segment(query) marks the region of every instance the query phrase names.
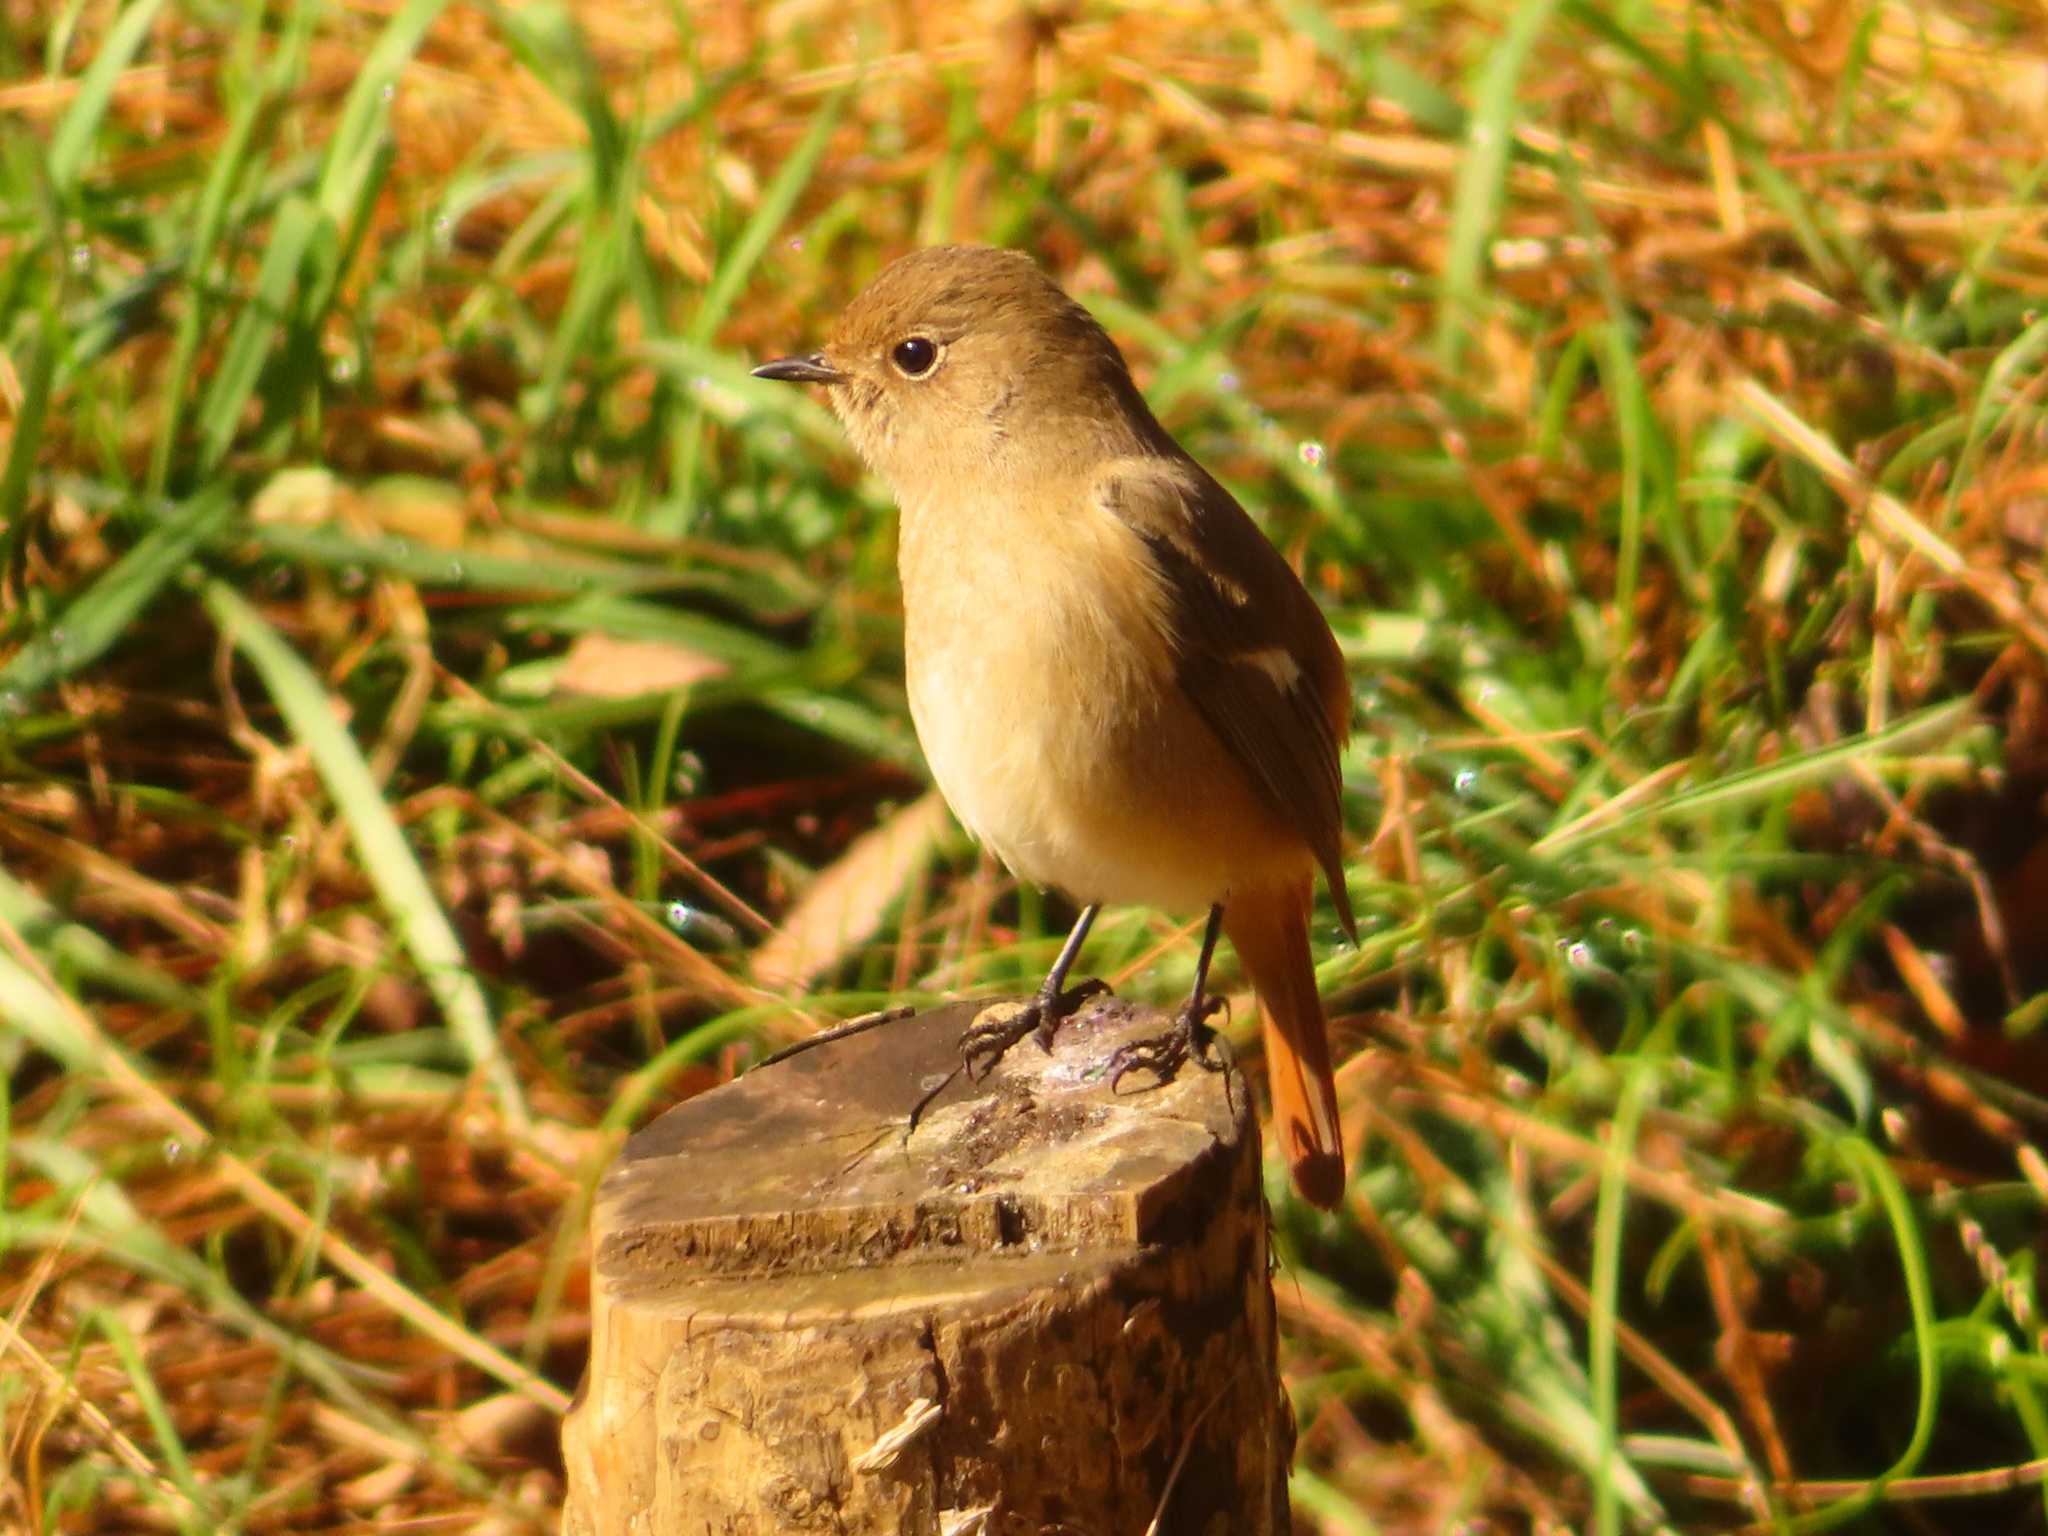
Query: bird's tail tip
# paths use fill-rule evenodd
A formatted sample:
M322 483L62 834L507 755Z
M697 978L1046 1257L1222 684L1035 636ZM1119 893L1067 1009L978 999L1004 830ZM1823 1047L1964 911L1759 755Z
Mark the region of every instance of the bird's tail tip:
M1245 892L1224 907L1224 925L1259 998L1275 1132L1299 1192L1311 1203L1328 1210L1340 1203L1347 1182L1342 1132L1324 1014L1318 995L1308 939L1309 889L1306 877L1293 887Z
M1296 1191L1310 1204L1325 1211L1335 1210L1342 1202L1348 1180L1342 1152L1327 1151L1310 1146L1298 1146L1289 1150L1290 1174Z

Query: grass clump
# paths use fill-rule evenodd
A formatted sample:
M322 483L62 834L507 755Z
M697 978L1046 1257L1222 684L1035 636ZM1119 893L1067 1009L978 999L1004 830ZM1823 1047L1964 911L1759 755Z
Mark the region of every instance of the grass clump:
M890 515L813 401L745 377L748 361L800 347L884 259L915 243L967 237L1030 247L1125 343L1161 416L1298 558L1352 661L1362 724L1345 763L1362 947L1321 950L1360 1165L1351 1209L1327 1222L1276 1195L1306 1529L1982 1529L2038 1523L2048 1446L2039 1301L2048 610L2041 601L2047 27L2021 8L1607 4L1137 8L210 5L12 2L0 47L0 1118L2 1522L31 1529L315 1529L356 1521L547 1526L561 1489L553 1423L583 1358L583 1212L618 1133L804 1026L905 995L1016 985L1048 960L1065 914L975 857L929 802L901 692ZM1163 998L1187 985L1195 935L1168 915L1127 911L1098 925L1093 966Z

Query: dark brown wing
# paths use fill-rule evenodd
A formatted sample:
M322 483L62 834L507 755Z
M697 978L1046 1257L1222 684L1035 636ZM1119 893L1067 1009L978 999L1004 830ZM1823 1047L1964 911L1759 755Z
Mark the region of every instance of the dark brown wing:
M1342 866L1340 748L1349 728L1350 696L1340 652L1324 617L1289 566L1225 489L1191 460L1145 457L1116 460L1096 485L1099 503L1138 533L1168 584L1178 682L1197 710L1241 765L1265 802L1299 832L1321 867L1346 931L1357 942Z

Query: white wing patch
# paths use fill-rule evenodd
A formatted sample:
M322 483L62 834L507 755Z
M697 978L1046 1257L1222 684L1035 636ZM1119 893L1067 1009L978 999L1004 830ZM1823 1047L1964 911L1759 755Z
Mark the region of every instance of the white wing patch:
M1290 652L1283 647L1270 647L1242 653L1232 658L1236 664L1248 666L1265 674L1283 695L1294 688L1302 678L1302 668Z

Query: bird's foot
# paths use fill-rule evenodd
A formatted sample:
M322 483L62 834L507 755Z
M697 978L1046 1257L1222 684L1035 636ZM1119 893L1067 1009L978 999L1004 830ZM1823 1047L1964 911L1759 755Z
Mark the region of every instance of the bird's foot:
M1111 992L1107 983L1093 978L1061 990L1049 980L1037 994L1015 1013L988 1023L974 1023L959 1039L960 1064L927 1088L909 1113L905 1131L906 1138L916 1130L929 1106L964 1073L971 1082L981 1082L1011 1048L1028 1035L1036 1035L1041 1048L1049 1053L1058 1026L1079 1011L1087 999Z
M1009 1050L1027 1036L1034 1036L1043 1051L1050 1052L1058 1026L1079 1011L1085 1001L1111 991L1106 982L1093 978L1061 990L1048 983L1015 1014L987 1023L976 1023L963 1034L959 1043L960 1057L970 1080L978 1082L986 1077Z
M1113 1052L1105 1066L1113 1093L1124 1076L1135 1071L1151 1072L1161 1087L1172 1081L1183 1064L1191 1059L1207 1071L1223 1071L1228 1064L1217 1033L1206 1023L1209 1017L1228 1006L1225 997L1217 996L1190 1002L1181 1009L1170 1029L1159 1035L1128 1042Z

